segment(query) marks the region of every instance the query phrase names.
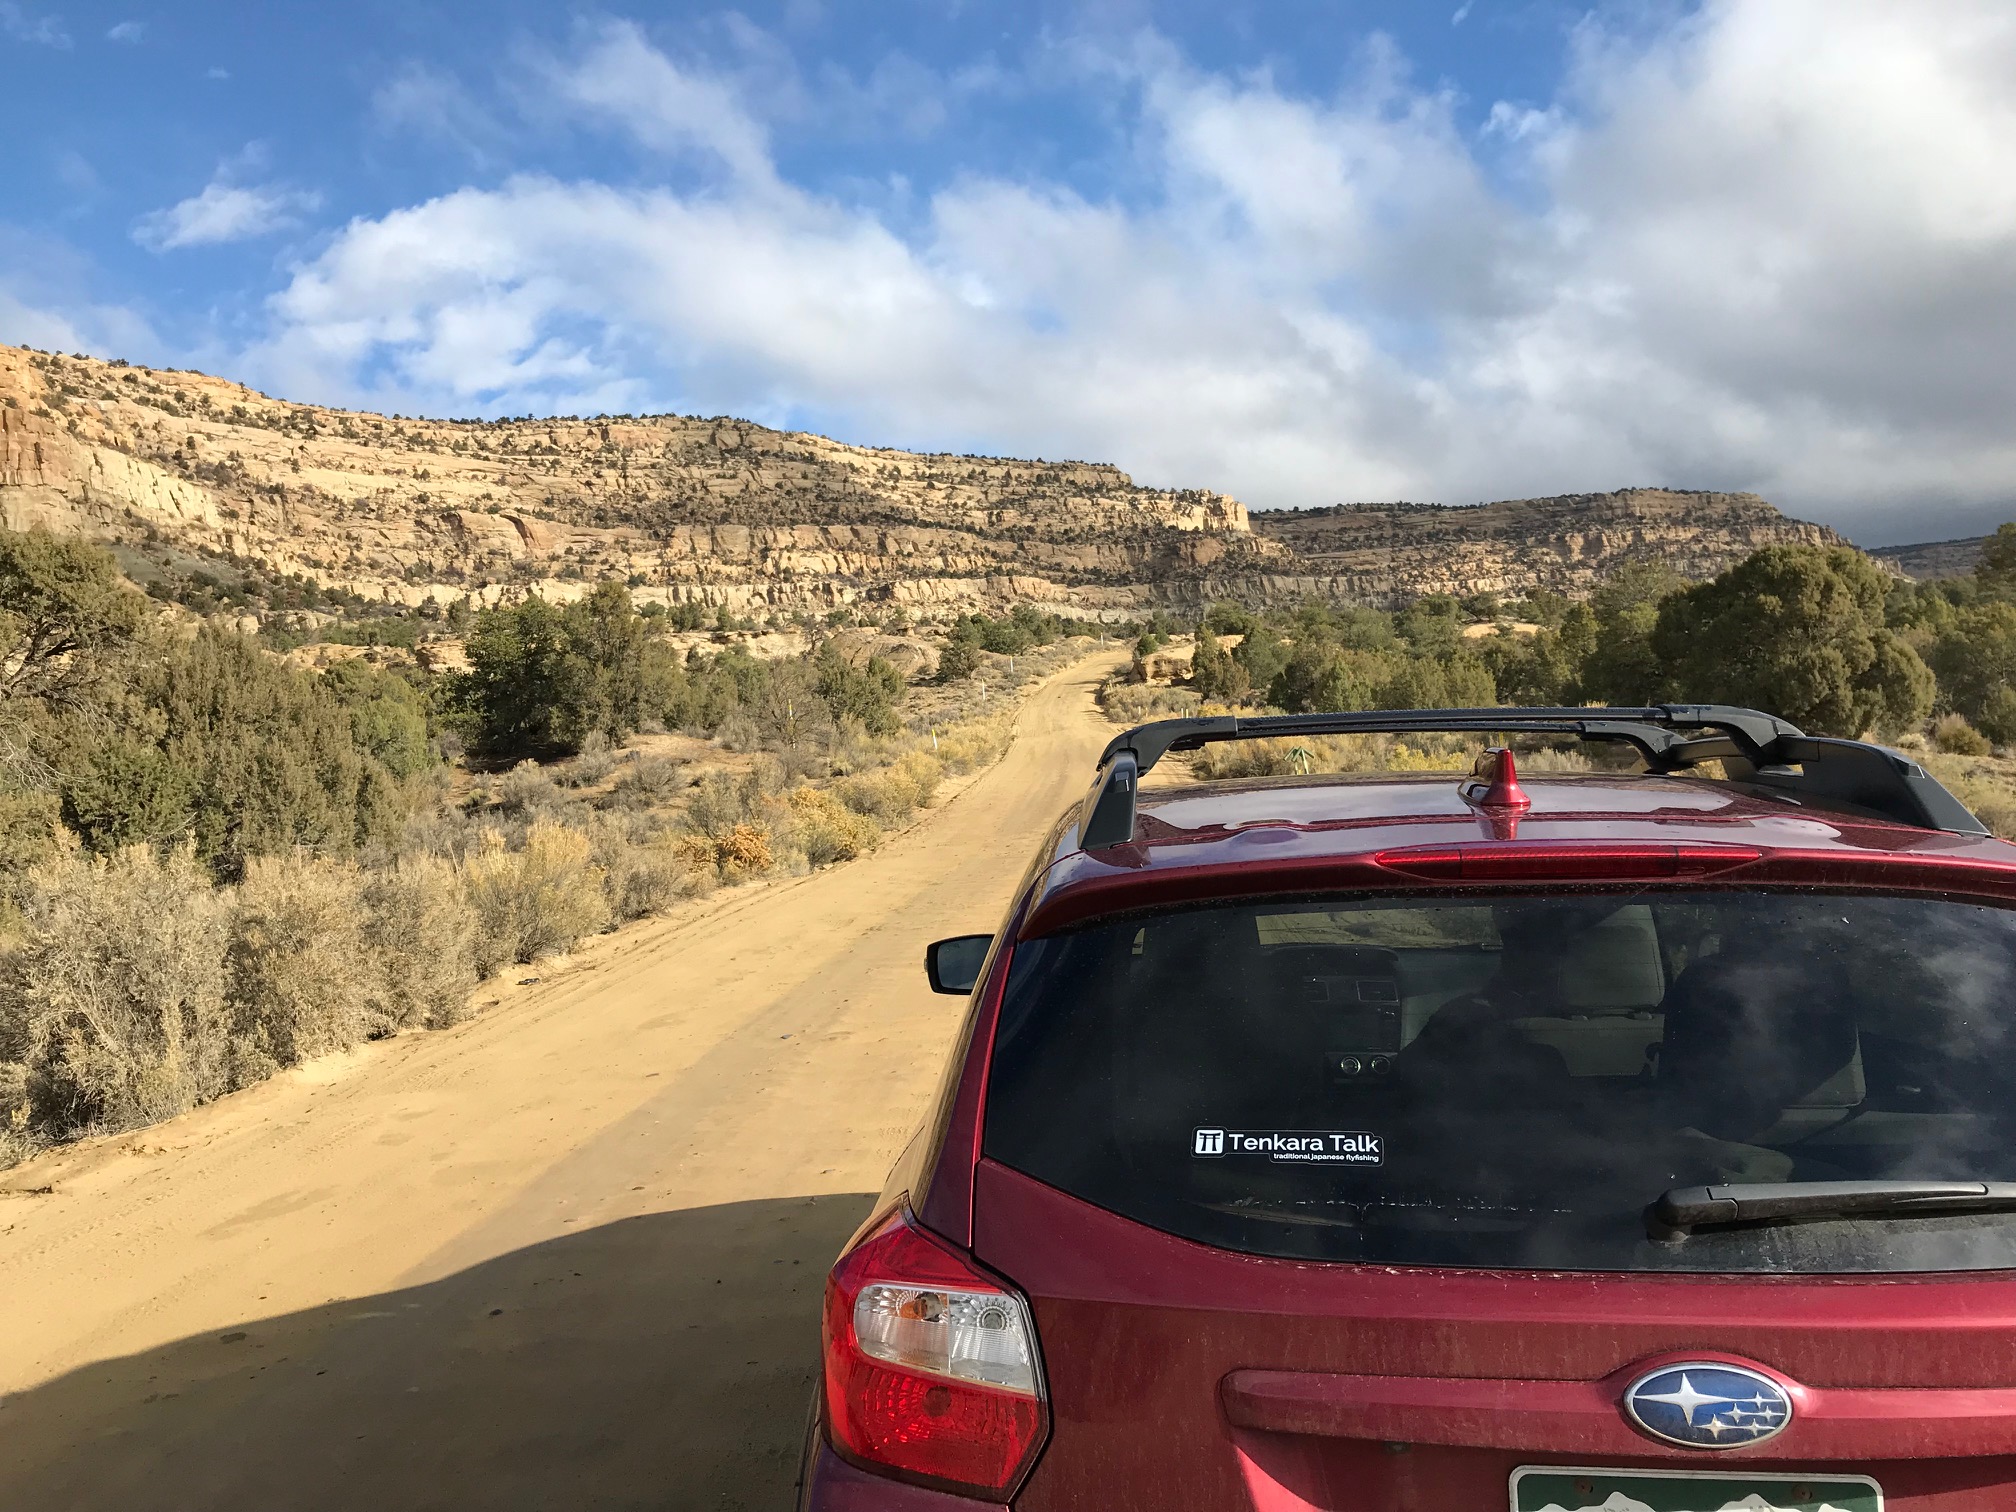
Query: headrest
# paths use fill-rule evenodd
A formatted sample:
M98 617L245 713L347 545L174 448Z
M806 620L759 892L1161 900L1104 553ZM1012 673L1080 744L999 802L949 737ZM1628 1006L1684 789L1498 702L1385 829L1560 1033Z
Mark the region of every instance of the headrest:
M1666 987L1654 922L1649 905L1633 904L1618 910L1611 918L1571 939L1563 953L1558 987L1563 1006L1572 1011L1625 1008L1651 1008L1661 1001Z
M1721 1108L1737 1118L1795 1107L1836 1108L1859 1106L1866 1092L1851 985L1844 962L1824 949L1786 949L1710 957L1688 968L1667 995L1659 1076L1692 1102Z

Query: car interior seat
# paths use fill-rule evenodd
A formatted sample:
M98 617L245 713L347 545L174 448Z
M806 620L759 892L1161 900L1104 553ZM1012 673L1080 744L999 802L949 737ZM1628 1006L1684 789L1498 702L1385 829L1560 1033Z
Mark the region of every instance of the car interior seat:
M1683 972L1666 996L1657 1077L1674 1101L1674 1117L1716 1138L1776 1145L1790 1143L1847 1119L1866 1096L1852 977L1846 960L1823 945L1803 946L1773 942L1750 949L1706 957Z

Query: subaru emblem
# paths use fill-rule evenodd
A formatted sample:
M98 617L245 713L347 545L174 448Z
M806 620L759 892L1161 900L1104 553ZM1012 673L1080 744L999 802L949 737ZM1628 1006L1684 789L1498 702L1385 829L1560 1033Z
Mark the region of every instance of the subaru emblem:
M1781 1385L1757 1371L1728 1364L1698 1362L1662 1366L1638 1378L1625 1389L1622 1406L1631 1421L1653 1437L1681 1447L1712 1450L1745 1447L1773 1438L1788 1426L1794 1413L1791 1398Z

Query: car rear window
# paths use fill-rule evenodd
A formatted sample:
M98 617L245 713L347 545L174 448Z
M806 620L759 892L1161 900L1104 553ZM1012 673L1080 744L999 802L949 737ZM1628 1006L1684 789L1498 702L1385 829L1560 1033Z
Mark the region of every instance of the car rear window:
M2016 1215L1829 1218L1653 1238L1644 1213L1667 1189L1695 1184L1892 1179L2016 1179L2016 915L1997 907L1938 899L1734 890L1386 900L1322 898L1194 909L1110 921L1016 947L995 1046L984 1140L987 1156L1090 1202L1175 1235L1242 1252L1324 1260L1551 1269L1852 1272L2016 1268Z

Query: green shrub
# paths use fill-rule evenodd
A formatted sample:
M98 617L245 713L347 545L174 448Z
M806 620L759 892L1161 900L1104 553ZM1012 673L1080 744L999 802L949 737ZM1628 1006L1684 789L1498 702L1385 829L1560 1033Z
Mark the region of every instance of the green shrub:
M351 716L316 677L290 669L237 633L208 625L187 642L167 641L132 669L125 700L104 719L75 721L59 764L64 820L94 849L106 853L139 840L192 836L199 856L227 879L241 874L247 859L304 847L335 856L395 835L406 814L404 795L390 770L355 741Z
M1950 619L1931 642L1928 655L1946 705L1961 714L1993 740L2006 742L2016 738L2016 696L2010 692L2016 684L2016 604L2000 600L1968 605L1949 612Z
M980 665L980 648L970 640L955 639L947 642L941 650L935 675L938 682L948 684L971 677Z
M411 778L437 764L439 758L429 737L426 698L419 688L400 675L373 666L359 658L339 663L320 674L322 684L349 714L354 742L381 762L396 778Z
M1853 737L1870 728L1886 734L1918 725L1930 711L1935 693L1934 675L1884 618L1888 579L1881 568L1851 547L1774 546L1762 549L1713 580L1681 590L1660 602L1650 644L1670 687L1687 700L1740 704L1779 714L1811 733Z
M121 663L153 614L148 602L125 583L113 555L98 545L36 531L21 533L0 530L0 698L39 700L55 709L89 704L106 684L124 670Z
M851 666L830 643L816 656L816 690L835 722L853 722L875 736L892 734L900 727L895 708L904 691L904 678L887 659L872 655L861 669Z

